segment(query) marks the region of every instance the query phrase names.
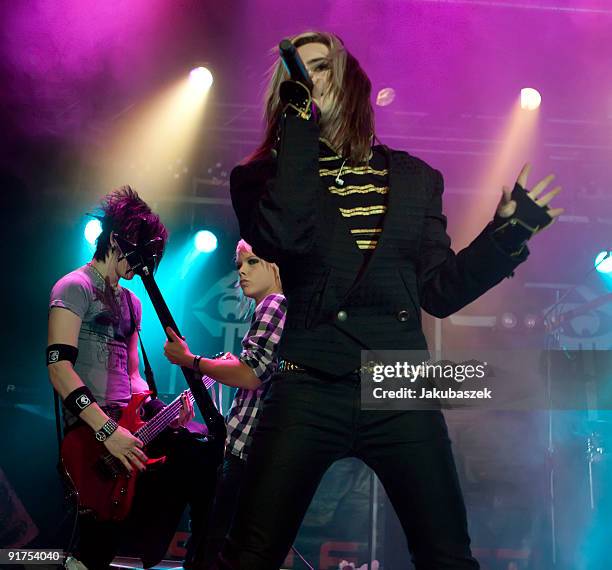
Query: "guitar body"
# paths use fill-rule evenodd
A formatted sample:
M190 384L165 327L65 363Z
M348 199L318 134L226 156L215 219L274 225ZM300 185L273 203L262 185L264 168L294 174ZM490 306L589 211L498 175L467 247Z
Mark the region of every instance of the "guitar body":
M72 485L76 489L79 508L81 512L92 512L100 521L120 521L126 518L131 508L135 492L135 487L139 472L135 467L130 474L119 460L110 454L104 444L97 441L94 432L89 426L84 425L75 428L66 433L61 446L61 459L63 467ZM134 394L128 405L124 409L118 423L131 432L137 431L144 423L140 417L140 409L149 392Z

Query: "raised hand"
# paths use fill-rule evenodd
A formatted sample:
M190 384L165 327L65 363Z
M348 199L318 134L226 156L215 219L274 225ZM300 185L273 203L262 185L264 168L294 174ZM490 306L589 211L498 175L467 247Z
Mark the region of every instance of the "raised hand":
M542 207L547 206L548 210L546 212L553 220L564 212L564 208L550 208L549 205L554 198L561 192L561 186L556 186L550 191L544 194L543 193L554 179L556 177L552 174L539 181L530 191L527 188L528 177L531 170L531 165L526 163L519 174L516 183L524 189L528 198L535 204ZM501 218L510 218L516 213L517 203L512 196L513 190L505 185L502 189L502 195L495 214Z

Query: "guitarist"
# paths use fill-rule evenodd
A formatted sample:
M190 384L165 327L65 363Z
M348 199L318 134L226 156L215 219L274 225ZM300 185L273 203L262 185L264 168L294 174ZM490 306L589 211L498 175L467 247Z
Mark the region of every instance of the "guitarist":
M139 552L145 567L154 565L162 558L175 531L186 504L190 504L193 530L205 522L212 495L217 464L205 442L196 439L183 428L164 433L154 445L154 456L166 455L166 461L146 469L148 458L141 441L117 423L122 410L129 402L132 394L146 391L149 387L139 374L138 331L141 319L141 303L134 294L118 284L120 279L131 280L134 274L117 243L116 235L135 242L139 238L156 241L156 260L161 259L168 234L160 219L128 185L106 195L101 205L102 232L98 238L93 260L63 277L52 288L48 324L47 366L51 383L62 399L65 430L86 424L111 454L121 461L127 471L144 471L137 481L135 496L128 519L119 522L97 520L92 513L79 513L80 534L76 558L89 569L107 568L120 547ZM179 428L193 418L194 412L189 399L183 393L181 413L172 427ZM145 420L163 407L159 400L152 400L145 405Z
M253 433L257 425L262 402L268 391L270 380L277 368L277 351L285 321L286 303L277 266L258 257L247 242L239 240L236 250L236 267L246 309L243 313L252 313L250 328L242 341L242 350L239 357L229 354L222 359L207 359L191 353L188 345L170 327L167 331L171 339L164 347L166 357L174 364L196 367L198 371L226 385L238 388L227 418L227 434L225 456L219 472L214 501L205 536L194 536L197 543L193 568L199 570L207 569L216 558L230 525L238 503L241 484Z

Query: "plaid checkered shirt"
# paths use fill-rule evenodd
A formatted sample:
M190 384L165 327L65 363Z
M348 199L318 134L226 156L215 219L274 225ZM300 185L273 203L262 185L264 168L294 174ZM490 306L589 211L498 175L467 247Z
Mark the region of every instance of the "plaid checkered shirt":
M253 315L250 328L242 341L242 351L240 355L240 360L249 366L260 380L262 384L256 390L238 389L227 417L227 431L226 450L246 461L252 435L258 422L258 417L263 399L268 391L270 380L277 368L277 350L284 325L287 305L285 297L280 294L272 294L265 297L257 306Z

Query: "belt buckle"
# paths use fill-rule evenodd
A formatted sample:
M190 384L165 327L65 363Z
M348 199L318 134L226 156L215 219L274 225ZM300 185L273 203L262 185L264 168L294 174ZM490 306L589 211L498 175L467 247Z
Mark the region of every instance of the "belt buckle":
M292 362L286 360L282 360L279 362L278 371L281 372L302 371L306 370L302 367Z
M360 376L364 374L373 375L375 367L382 365L382 362L378 361L370 360L359 367L356 371Z

